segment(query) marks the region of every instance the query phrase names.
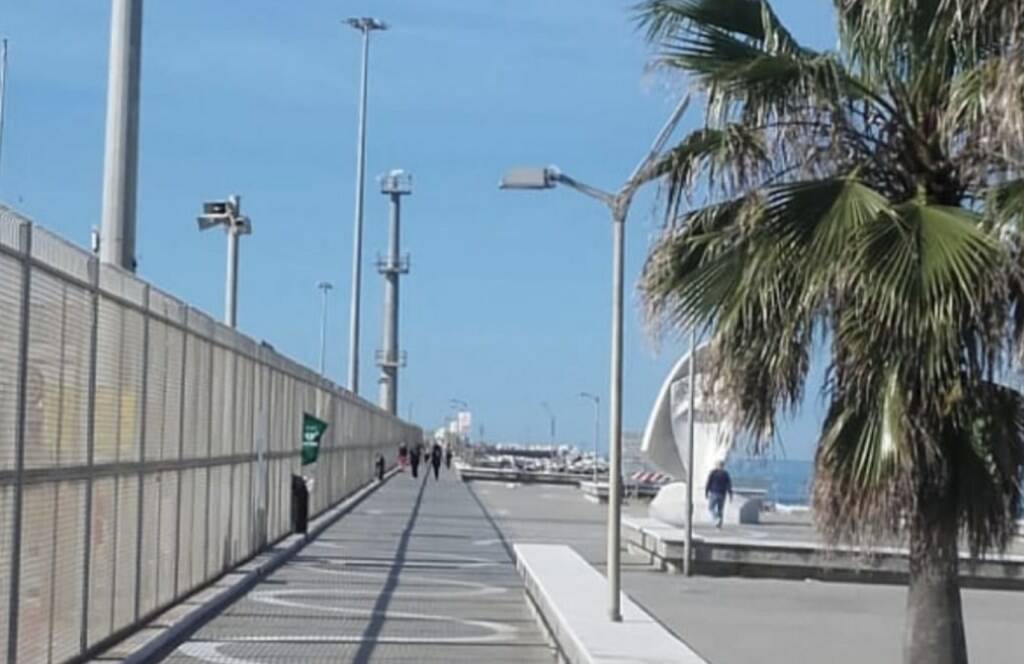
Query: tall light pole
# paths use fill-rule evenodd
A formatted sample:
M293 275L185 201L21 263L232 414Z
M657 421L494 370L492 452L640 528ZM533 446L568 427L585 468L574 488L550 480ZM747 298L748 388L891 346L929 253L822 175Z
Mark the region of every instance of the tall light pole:
M363 41L357 147L357 163L355 197L355 209L351 292L349 364L348 386L352 393L358 394L359 372L359 346L362 240L365 172L366 122L369 48L370 32L386 30L388 26L383 22L367 17L346 19L346 23L362 33Z
M0 39L0 172L2 172L3 138L4 134L4 123L5 115L4 111L6 92L8 49L8 42L6 38Z
M390 197L391 206L388 257L378 261L378 271L385 277L382 337L382 349L378 354L377 362L381 372L379 383L379 406L394 415L398 415L398 371L405 364L403 355L399 349L399 278L409 272L409 259L400 254L400 220L401 198L411 194L411 176L400 170L393 170L381 179L381 192Z
M690 103L687 95L679 103L655 140L649 153L638 165L619 191L614 194L582 183L562 173L556 168L519 168L508 171L503 177L500 184L501 189L531 190L550 189L559 184L565 185L601 202L611 213L613 233L612 268L612 297L609 441L610 470L609 483L608 547L609 613L612 621L621 622L621 570L620 562L621 494L621 442L622 420L621 416L624 277L624 227L629 207L636 192L645 181L649 168L661 153L669 137Z
M140 81L141 69L142 0L113 0L109 62L105 152L100 260L133 272L137 266L135 256Z
M685 507L686 511L685 526L685 543L684 576L691 576L692 562L693 503L694 495L693 487L694 479L694 471L693 467L694 459L695 411L695 358L697 350L697 341L696 328L691 328L691 334L689 368L688 394L689 404L687 457L686 468L687 475Z
M593 471L593 481L596 486L598 475L597 467L598 453L599 427L600 417L600 400L599 396L586 392L582 392L578 395L582 398L591 400L594 404L595 409L594 432L594 448Z
M553 446L556 436L556 417L550 406L547 402L541 402L541 406L545 411L549 420L549 429L550 441Z
M252 226L249 218L241 214L239 195L231 195L227 201L207 202L203 204L203 214L197 218L199 230L204 231L219 225L223 225L227 234L227 262L225 288L225 306L224 321L227 326L234 328L237 323L237 299L238 285L239 239L241 235L251 234Z
M329 291L333 289L333 284L326 281L319 281L316 287L322 292L321 313L320 355L319 362L319 372L321 376L325 376L326 364L327 326L328 305Z

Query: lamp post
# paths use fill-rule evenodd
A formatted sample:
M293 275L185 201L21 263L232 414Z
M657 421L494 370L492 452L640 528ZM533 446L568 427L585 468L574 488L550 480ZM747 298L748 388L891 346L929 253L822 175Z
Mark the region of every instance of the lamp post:
M599 396L586 392L582 392L578 395L582 398L591 400L594 404L595 409L594 413L595 417L594 424L594 448L593 471L593 481L596 486L598 475L597 467L598 453L599 428L600 412L600 400Z
M225 289L225 324L232 328L236 327L237 317L237 302L239 253L238 241L240 236L251 234L252 226L249 218L241 214L239 195L232 195L225 201L204 202L203 213L197 219L199 230L204 231L219 225L224 225L228 237L227 252L227 263Z
M322 292L321 313L320 357L319 360L319 372L321 376L325 375L326 352L327 338L327 327L328 301L329 291L333 289L333 284L326 281L319 281L316 287Z
M367 17L346 19L346 23L362 33L363 40L357 148L357 162L355 196L355 209L351 292L349 366L348 385L351 392L358 395L360 305L361 281L362 242L365 172L366 121L368 76L369 40L370 32L386 30L388 26L381 21Z
M550 406L547 402L541 402L541 406L545 411L549 420L549 431L550 441L552 445L555 443L556 433L556 417Z
M621 430L623 319L624 225L633 196L642 184L650 166L662 151L669 137L689 104L689 97L685 96L680 101L652 145L651 149L617 193L611 193L575 180L554 167L538 168L518 168L506 171L499 185L501 189L531 190L551 189L562 184L601 202L611 213L613 236L612 265L612 304L609 405L609 451L610 461L607 559L610 599L609 613L612 621L621 622L620 574L621 478Z

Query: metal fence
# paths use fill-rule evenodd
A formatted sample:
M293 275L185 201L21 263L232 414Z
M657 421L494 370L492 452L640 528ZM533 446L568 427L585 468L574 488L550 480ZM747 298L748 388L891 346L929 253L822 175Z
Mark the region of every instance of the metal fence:
M315 480L310 512L317 514L371 480L377 452L390 456L399 441L419 439L421 432L293 362L119 269L98 263L94 257L0 205L0 658L12 664L65 661L79 657L165 608L289 532L291 475L298 471L303 412L329 422L317 463L302 470Z

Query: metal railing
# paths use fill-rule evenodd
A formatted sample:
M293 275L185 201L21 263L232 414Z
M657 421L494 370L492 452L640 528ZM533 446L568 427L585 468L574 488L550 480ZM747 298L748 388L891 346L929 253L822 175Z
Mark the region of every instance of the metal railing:
M302 470L315 480L310 513L320 513L371 480L378 451L389 456L401 440L416 441L422 433L301 366L117 268L98 263L96 258L0 205L0 660L15 663L62 662L82 657L128 631L290 532L290 476L298 471L303 412L329 422L317 463Z

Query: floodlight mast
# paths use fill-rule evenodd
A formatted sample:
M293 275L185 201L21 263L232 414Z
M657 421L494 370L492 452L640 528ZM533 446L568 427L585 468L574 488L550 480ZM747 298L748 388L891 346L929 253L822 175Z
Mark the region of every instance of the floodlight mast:
M203 214L196 218L199 231L204 231L219 225L224 225L228 236L225 293L225 324L233 328L237 326L237 304L239 249L238 242L239 236L251 234L252 230L251 219L241 214L239 195L232 195L225 201L203 202Z

